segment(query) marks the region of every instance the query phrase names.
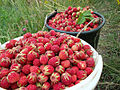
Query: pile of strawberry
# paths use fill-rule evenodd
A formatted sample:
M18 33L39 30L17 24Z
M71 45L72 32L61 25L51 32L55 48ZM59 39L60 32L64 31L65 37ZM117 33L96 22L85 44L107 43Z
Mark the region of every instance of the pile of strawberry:
M51 17L53 18L48 21L48 25L53 28L56 29L64 31L73 32L80 32L84 26L86 26L92 19L97 18L99 17L95 14L94 13L89 7L90 6L83 7L85 8L77 7L78 8L74 7L73 8L70 6L69 5L68 9L63 12L58 13L54 16L56 17ZM95 21L90 23L90 24L86 29L85 27L84 31L89 31L94 29L98 27L99 23L99 19L95 19ZM89 12L90 10L90 14Z
M18 41L16 40L10 40L10 42L6 44L6 49L4 49L0 50L0 87L10 90L13 89L32 90L36 90L38 89L43 90L47 90L51 89L56 90L61 90L67 88L65 87L70 87L75 85L76 84L77 84L89 76L93 71L95 64L93 57L92 59L93 53L89 45L83 45L80 39L71 36L66 34L60 34L59 32L55 32L54 30L49 31L51 32L43 31L38 31L38 32L34 34L28 33L24 34L23 38L19 39Z

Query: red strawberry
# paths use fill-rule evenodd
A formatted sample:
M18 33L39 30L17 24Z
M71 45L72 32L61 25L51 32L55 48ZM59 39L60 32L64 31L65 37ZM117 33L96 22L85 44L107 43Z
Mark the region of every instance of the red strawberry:
M33 50L37 50L35 49L37 48L35 44L31 44L28 46L27 44L24 48L28 50L28 52ZM27 53L26 52L26 54L27 54Z
M39 54L44 54L45 52L45 48L43 46L39 46L38 49Z
M60 50L64 50L68 49L68 45L66 44L61 44L60 49Z
M61 65L65 68L71 67L70 66L70 61L69 60L65 60L61 62Z
M16 90L18 87L17 83L14 83L10 84L10 85L12 89L12 90Z
M41 73L40 72L40 70L38 66L31 66L30 69L31 74L33 72L37 74Z
M79 63L80 62L77 57L73 54L74 55L71 55L69 56L70 60L71 63L75 65Z
M8 49L5 53L5 56L11 59L14 58L14 52L16 52L12 49Z
M67 43L69 47L71 47L75 44L74 41L75 40L70 39Z
M93 72L93 70L91 67L87 67L85 70L88 76L89 75Z
M40 56L39 55L38 53L34 51L30 51L27 55L27 59L28 61L32 61Z
M56 67L55 70L61 74L65 72L65 68L62 66L60 65Z
M79 68L77 66L73 66L72 69L74 70L75 74L79 71Z
M51 43L46 43L44 46L45 50L47 50L47 51L51 49L52 45Z
M17 54L16 58L17 62L23 65L26 63L27 59L27 58L26 54L18 53L20 54Z
M68 54L70 55L74 54L73 53L72 49L68 48Z
M28 88L24 90L37 90L37 86L32 84L30 84L26 87Z
M48 76L47 76L42 73L38 75L37 80L41 83L47 82L48 78Z
M41 72L45 66L46 65L41 65L40 68Z
M53 66L49 65L47 65L43 68L42 72L46 75L51 75L52 74L54 70Z
M44 35L43 31L39 31L35 34L38 34L36 35L38 39L38 37L43 37Z
M31 72L27 77L29 83L32 84L33 84L37 82L37 74L35 72Z
M15 90L29 90L25 87L21 87L17 89Z
M79 49L78 45L73 45L71 49L74 51L78 51Z
M75 85L81 82L83 80L77 80L75 83Z
M51 82L56 83L60 81L60 74L56 72L53 72L51 76L50 77Z
M50 30L50 34L51 36L55 36L56 34L57 33L53 30Z
M23 48L25 49L22 49L20 53L23 54L27 55L29 51L28 48Z
M38 47L43 46L44 48L44 44L42 43L36 43L37 48Z
M15 42L16 44L17 40L10 40L10 44L11 42L12 46L15 46Z
M27 78L28 77L25 76L21 77L19 81L17 83L19 87L26 86L28 82L27 79Z
M3 67L9 67L11 63L10 59L7 57L5 57L0 60L0 65Z
M11 65L10 70L11 71L20 72L22 67L21 64L20 64L15 63Z
M17 82L20 78L20 75L16 72L13 71L9 73L7 77L7 79L9 83L13 83Z
M50 88L50 83L49 82L45 82L42 86L42 90L49 90Z
M87 66L85 61L80 61L77 65L79 68L80 69L82 70L86 68Z
M81 50L83 46L84 45L80 42L76 42L78 43L74 43L78 46L78 50Z
M72 75L76 74L75 73L74 69L72 68L67 68L66 71L67 72Z
M54 53L58 53L60 49L58 45L53 45L51 48L51 49Z
M68 52L64 50L62 50L61 52L60 50L59 56L61 60L64 60L68 58Z
M38 66L38 68L41 64L39 59L34 59L33 61L33 65L36 66Z
M61 75L61 80L64 85L70 85L72 82L72 78L70 74L66 72Z
M10 83L8 83L6 76L2 78L1 81L0 86L3 88L8 89L10 87Z
M74 84L72 83L69 85L67 86L70 87L74 86Z
M60 60L58 56L54 57L52 57L48 62L48 64L53 66L54 67L58 66L60 64Z
M23 38L27 38L32 37L32 34L29 32L25 34L24 33Z
M86 54L89 56L93 56L93 51L91 50L87 50Z
M61 90L65 89L65 85L60 82L58 82L58 83L53 85L53 90Z
M5 76L8 75L9 71L10 73L9 69L5 68L3 68L0 72L0 79Z
M88 45L83 45L83 49L86 51L91 49L92 48Z
M22 72L20 72L20 77L22 77L26 75Z
M0 50L0 54L5 53L5 51L6 50L2 49Z
M37 37L37 41L40 43L43 43L44 42L44 38L43 37L39 37L38 39Z
M92 57L88 57L90 58L87 58L86 63L88 67L94 67L95 66L95 62L93 58Z
M47 64L48 60L48 56L46 55L41 55L40 58L40 63L44 65Z
M5 47L7 49L12 49L13 47L13 46L10 42L6 44Z
M80 69L77 73L77 75L78 79L82 80L86 78L87 77L87 73L85 71L81 70Z
M26 73L24 74L29 74L30 72L30 67L32 66L28 65L24 65L22 69L22 72Z
M49 59L55 56L54 52L52 51L46 51L45 55L47 55Z
M71 79L72 77L72 83L76 82L77 80L77 76L76 75L72 75Z
M82 59L82 60L86 59L86 56L84 52L82 51L78 52L75 53L78 59Z

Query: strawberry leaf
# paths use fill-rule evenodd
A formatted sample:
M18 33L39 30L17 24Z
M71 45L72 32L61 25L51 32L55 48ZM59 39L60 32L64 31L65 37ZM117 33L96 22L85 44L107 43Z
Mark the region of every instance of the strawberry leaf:
M91 16L91 14L92 16L91 11L88 10L83 12L83 16Z
M88 17L88 16L84 18L92 20L95 18L91 17Z

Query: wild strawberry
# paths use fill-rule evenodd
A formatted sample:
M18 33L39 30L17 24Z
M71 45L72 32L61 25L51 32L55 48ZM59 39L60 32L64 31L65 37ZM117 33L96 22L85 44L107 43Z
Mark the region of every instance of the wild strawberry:
M5 51L6 50L2 49L0 50L0 54L5 53Z
M77 57L73 54L74 55L70 55L69 58L71 63L75 65L79 63L80 62Z
M74 43L78 46L78 50L81 50L83 45L81 42L76 42L78 43Z
M77 45L73 45L71 49L74 51L78 51L78 49L79 49Z
M71 47L75 44L73 40L71 38L67 43L69 47Z
M45 45L45 44L50 42L51 41L47 38L44 38L43 44Z
M11 42L12 46L15 46L15 42L16 44L17 40L10 40L10 44Z
M86 54L89 56L93 56L93 51L91 50L87 50Z
M16 59L11 59L11 65L15 63L18 63Z
M10 87L10 83L8 83L6 76L1 79L1 83L0 83L2 88L8 89Z
M43 68L42 72L46 75L51 75L52 74L54 70L53 66L49 65L47 65Z
M60 60L58 56L54 57L52 57L48 62L48 64L53 66L54 67L58 66L60 64Z
M79 68L77 66L73 66L72 69L74 70L75 74L79 71Z
M72 83L76 82L77 80L77 75L72 75L71 79L72 77Z
M3 68L0 72L0 79L7 75L8 75L9 71L10 73L9 69L5 68Z
M32 35L29 31L28 33L24 34L23 37L26 38L32 37Z
M54 53L58 53L60 49L58 45L53 45L51 48L51 49Z
M44 46L45 50L47 50L47 51L51 49L52 45L51 43L46 43Z
M86 51L92 48L88 45L83 45L83 49Z
M77 80L75 83L75 85L81 82L83 80Z
M20 54L17 54L16 58L17 62L23 65L26 63L27 59L27 58L26 54L18 53Z
M47 51L46 50L45 55L47 55L49 59L55 56L54 52L52 51Z
M42 84L42 83L47 82L48 78L48 76L47 76L42 73L37 76L37 80Z
M65 68L62 66L60 65L56 67L55 70L61 74L65 72Z
M24 65L22 69L22 72L26 73L24 74L29 74L30 72L30 67L32 66L28 65Z
M40 37L37 39L38 43L43 43L44 42L44 38L42 37Z
M27 77L29 83L32 84L33 84L37 82L37 74L35 72L31 72Z
M27 55L29 52L28 48L23 48L25 49L22 49L20 53L23 54Z
M69 5L68 10L71 10L73 8L70 6Z
M70 87L74 86L74 84L72 83L69 85L67 86Z
M60 82L58 82L58 83L53 85L53 90L61 90L65 89L65 85Z
M6 68L10 66L11 62L9 58L7 57L5 57L1 59L0 62L0 66L5 67L6 67Z
M61 60L64 60L68 58L68 52L66 50L62 50L61 52L60 50L59 56Z
M21 77L17 83L19 87L26 86L28 82L27 79L27 78L28 77L24 76L22 77Z
M85 72L88 74L86 75L90 75L93 71L94 70L90 67L87 67L85 70Z
M51 76L50 77L51 82L56 83L60 81L60 74L56 72L53 72Z
M95 62L93 58L92 57L88 57L90 58L87 58L86 63L88 67L94 67L95 66Z
M45 52L45 48L43 46L39 46L38 49L38 53L40 54L44 54Z
M37 48L35 44L30 44L29 46L27 45L23 48L27 49L28 52L26 53L27 55L29 51L36 50L36 48Z
M51 36L55 36L56 34L57 33L53 30L50 30L50 32Z
M31 66L30 69L31 74L33 72L37 74L41 73L40 72L40 70L38 66Z
M65 60L61 62L61 65L65 68L71 67L70 66L70 61L69 60Z
M75 73L74 69L70 68L67 68L66 71L67 72L72 75L76 74Z
M61 80L64 85L70 85L72 82L72 78L70 74L66 72L61 75Z
M46 55L41 55L40 58L40 63L44 65L47 64L48 60L48 56Z
M9 85L12 87L9 87L13 90L17 89L18 87L17 83L13 83Z
M81 70L80 69L77 73L77 75L78 79L82 80L86 78L87 77L87 73L85 71Z
M32 61L40 56L39 55L38 53L34 51L30 51L27 55L27 59L28 61Z
M76 65L80 68L79 69L83 70L87 67L86 62L87 61L81 61Z
M78 59L82 59L82 60L86 59L86 56L84 52L82 51L78 52L75 53Z
M42 43L36 43L37 48L38 47L43 46L44 48L44 44Z
M22 72L20 72L20 78L24 76L27 76Z
M16 72L13 71L11 72L7 75L7 79L9 83L13 83L17 82L20 78L20 75Z
M60 43L60 40L59 39L55 39L52 43L54 45L58 45L59 47Z
M14 58L14 50L10 49L9 49L5 52L5 56L11 59Z
M73 12L77 12L77 8L75 6L73 9Z
M20 64L15 63L11 65L10 70L11 71L20 72L22 67L21 64Z
M68 49L68 45L66 44L61 44L60 49L60 50L64 50Z
M38 68L41 64L39 59L34 59L33 61L33 65L36 66L38 66Z
M41 65L40 68L41 72L45 66L46 65Z
M37 90L37 86L32 84L30 84L26 87L28 88L24 90Z
M43 31L39 31L35 34L38 34L36 35L38 39L38 37L43 37L44 35Z
M7 49L12 49L13 47L13 46L10 42L6 44L5 47Z
M50 88L50 83L49 82L45 82L42 86L42 90L49 90Z

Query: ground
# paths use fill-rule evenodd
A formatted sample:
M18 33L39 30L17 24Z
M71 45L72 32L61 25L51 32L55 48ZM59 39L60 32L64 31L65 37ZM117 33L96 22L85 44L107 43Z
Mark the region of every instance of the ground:
M117 2L117 0L0 0L0 42L3 43L7 41L16 37L21 36L25 33L28 32L34 33L40 30L42 30L42 28L44 24L44 20L46 15L51 12L55 9L59 9L57 10L60 11L65 9L69 6L81 6L83 7L89 5L95 11L100 13L105 16L106 22L104 26L101 30L99 42L98 46L97 51L102 55L104 63L104 67L103 70L102 75L98 84L96 88L96 90L120 90L120 7ZM22 31L25 30L27 31Z

